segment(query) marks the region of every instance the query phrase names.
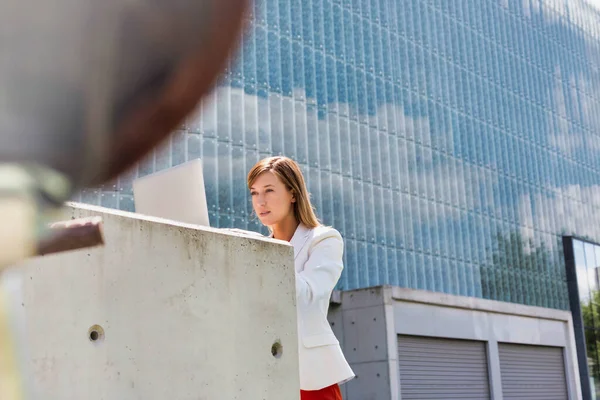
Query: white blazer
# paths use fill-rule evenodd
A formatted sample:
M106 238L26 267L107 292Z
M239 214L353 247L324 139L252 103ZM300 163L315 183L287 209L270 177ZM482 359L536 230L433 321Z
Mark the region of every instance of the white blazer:
M290 242L294 249L296 280L297 312L299 343L299 355L300 389L305 390L317 390L337 383L342 384L355 377L355 375L344 356L339 343L331 328L327 318L331 294L339 279L343 269L343 257L344 244L340 233L333 228L322 226L311 229L300 223Z

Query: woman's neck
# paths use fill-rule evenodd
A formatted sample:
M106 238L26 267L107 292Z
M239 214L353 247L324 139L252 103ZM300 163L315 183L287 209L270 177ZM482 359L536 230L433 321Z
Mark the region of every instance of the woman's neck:
M289 242L292 238L299 224L299 223L293 215L291 215L272 227L273 238L280 240L288 241Z

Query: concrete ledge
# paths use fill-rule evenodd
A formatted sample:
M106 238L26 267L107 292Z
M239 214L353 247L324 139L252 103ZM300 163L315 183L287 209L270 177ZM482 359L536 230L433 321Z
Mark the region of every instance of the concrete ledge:
M178 221L131 212L97 206L85 203L67 202L64 209L57 213L57 218L66 218L67 213L72 218L76 218L80 216L83 211L85 215L93 213L98 214L107 214L126 218L132 220L146 221L152 223L212 233L216 233L231 236L255 239L266 242L281 244L292 248L289 242L284 241L267 237L257 232L249 231L236 228L217 228L206 226L191 224Z
M105 246L64 252L30 259L13 269L12 280L3 284L18 287L11 299L10 309L23 327L19 339L28 344L22 360L28 387L36 394L32 398L101 400L106 399L188 400L207 399L298 399L299 388L297 320L292 245L240 230L224 230L187 224L106 208L70 203L54 217L63 220L93 216L103 217Z
M567 311L498 301L480 298L459 296L444 293L404 288L394 286L382 285L359 289L344 291L337 290L333 292L330 301L331 305L341 305L346 309L359 308L392 303L396 301L433 305L468 310L546 319L567 322L572 320L571 313Z
M393 300L434 305L454 308L493 313L537 318L567 322L571 321L571 313L566 311L497 301L479 298L457 296L448 294L388 286L384 286L384 291L389 293L389 298Z

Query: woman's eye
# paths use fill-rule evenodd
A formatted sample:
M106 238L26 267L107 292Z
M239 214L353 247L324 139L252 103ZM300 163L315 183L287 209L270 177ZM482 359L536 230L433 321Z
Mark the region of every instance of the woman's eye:
M251 196L253 196L257 195L257 192L251 192Z
M266 192L273 192L273 189L267 189Z

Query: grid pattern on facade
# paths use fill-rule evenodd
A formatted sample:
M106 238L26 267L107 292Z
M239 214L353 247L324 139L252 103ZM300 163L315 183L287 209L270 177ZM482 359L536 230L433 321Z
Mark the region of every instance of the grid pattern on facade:
M338 289L348 289L385 284L564 309L569 305L559 235L571 232L600 240L598 209L599 182L599 24L598 11L583 1L526 0L517 2L491 0L255 0L243 42L211 98L201 105L202 112L188 120L169 142L138 167L108 186L83 191L76 200L128 210L133 210L131 179L201 156L204 162L212 226L262 230L252 212L244 180L248 169L263 156L285 154L302 163L319 217L341 231L346 240L345 267Z

